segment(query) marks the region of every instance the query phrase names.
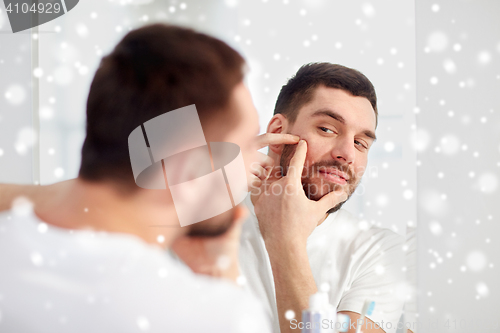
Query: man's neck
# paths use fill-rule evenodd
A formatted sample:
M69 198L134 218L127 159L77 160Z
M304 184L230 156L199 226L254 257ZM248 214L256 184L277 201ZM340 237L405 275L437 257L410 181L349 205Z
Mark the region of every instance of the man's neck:
M116 188L108 184L93 182L88 182L80 179L76 179L58 190L53 197L45 200L43 205L35 205L35 214L42 220L48 224L67 229L89 229L114 233L122 233L134 235L149 243L155 244L165 247L169 247L174 239L184 231L180 226L175 210L169 199L167 191L138 189L137 192L127 195L120 194ZM163 242L158 244L158 238L161 234L159 239Z

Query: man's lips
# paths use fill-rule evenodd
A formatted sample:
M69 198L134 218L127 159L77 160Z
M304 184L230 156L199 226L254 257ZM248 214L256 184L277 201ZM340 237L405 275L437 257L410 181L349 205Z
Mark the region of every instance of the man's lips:
M344 173L337 169L331 168L327 168L319 170L320 175L322 176L326 179L330 181L341 185L345 185L349 179L349 177Z
M321 168L317 171L324 173L335 175L347 181L349 180L349 176L347 176L347 174L339 170L340 169L329 167L331 168Z

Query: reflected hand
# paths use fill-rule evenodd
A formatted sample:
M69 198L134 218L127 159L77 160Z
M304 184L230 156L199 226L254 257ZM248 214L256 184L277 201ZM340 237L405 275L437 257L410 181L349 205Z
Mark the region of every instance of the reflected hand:
M272 158L260 152L257 152L257 160L251 165L248 185L250 190L254 194L258 192L263 183L270 175L275 165ZM290 134L272 133L265 133L257 137L256 140L257 149L260 149L270 145L295 144L301 139L298 136Z
M301 179L307 152L307 143L301 140L290 163L287 175L269 184L255 201L255 211L259 224L260 229L268 250L279 249L283 250L289 248L289 245L305 246L307 239L319 222L325 217L328 210L343 201L347 200L347 194L340 188L325 195L318 201L311 200L306 196L302 186Z

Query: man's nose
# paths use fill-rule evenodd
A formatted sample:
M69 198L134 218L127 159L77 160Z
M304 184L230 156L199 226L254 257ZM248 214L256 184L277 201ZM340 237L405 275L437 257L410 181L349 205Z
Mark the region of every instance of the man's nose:
M354 139L346 138L337 138L334 146L331 152L333 158L337 160L342 163L348 164L352 164L354 162L355 154Z

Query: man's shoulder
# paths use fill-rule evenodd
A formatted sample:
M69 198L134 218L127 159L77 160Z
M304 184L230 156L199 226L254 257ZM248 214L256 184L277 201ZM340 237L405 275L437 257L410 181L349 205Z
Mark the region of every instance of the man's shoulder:
M101 310L110 314L107 324L117 320L114 316L118 313L141 313L157 326L182 329L182 323L191 320L191 315L198 318L200 322L186 325L194 331L215 332L218 327L239 333L239 323L249 319L245 325L252 325L252 321L257 318L257 325L267 325L259 303L251 294L229 281L193 273L187 266L174 260L166 251L135 238L124 235L109 233L105 235L75 232L65 232L40 224L36 217L17 215L11 211L0 213L0 239L7 240L0 243L0 249L9 255L0 255L0 264L12 263L10 269L0 277L0 284L7 285L6 299L24 299L26 303L13 304L12 311L19 315L23 308L50 298L61 304L81 304L80 299L92 298L109 300L110 307L103 306ZM31 255L32 262L24 260L25 254L35 250L30 248L37 249ZM22 278L24 271L33 271L33 266L37 270L26 278ZM72 287L71 292L59 293L53 291ZM91 318L94 314L90 312L81 316ZM154 307L144 308L144 304L154 304ZM25 294L26 289L32 291L29 297ZM110 304L119 305L119 312ZM49 281L47 286L39 281ZM58 285L54 285L53 281L59 281ZM35 315L37 310L33 309Z

